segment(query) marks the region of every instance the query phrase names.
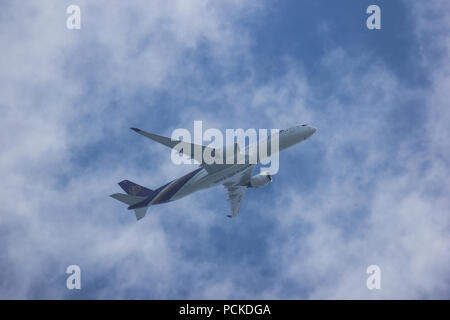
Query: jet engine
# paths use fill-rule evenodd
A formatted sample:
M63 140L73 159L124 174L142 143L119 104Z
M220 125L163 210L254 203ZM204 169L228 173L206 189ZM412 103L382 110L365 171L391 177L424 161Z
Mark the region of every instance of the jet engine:
M263 186L271 182L273 180L272 179L271 175L267 172L262 172L257 175L251 177L249 182L247 186L253 188L258 188Z

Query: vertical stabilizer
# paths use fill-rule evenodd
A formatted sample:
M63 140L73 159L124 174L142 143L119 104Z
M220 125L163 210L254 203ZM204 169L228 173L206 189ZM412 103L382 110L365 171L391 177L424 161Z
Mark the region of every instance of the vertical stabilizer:
M118 183L121 188L129 195L135 196L146 197L147 197L154 193L154 191L152 190L139 185L131 181L127 180L124 180Z

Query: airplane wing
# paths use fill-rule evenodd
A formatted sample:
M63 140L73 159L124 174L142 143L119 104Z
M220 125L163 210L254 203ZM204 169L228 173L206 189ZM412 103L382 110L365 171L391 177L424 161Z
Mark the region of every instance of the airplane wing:
M231 181L223 185L227 189L228 197L229 202L230 200L232 214L227 217L235 217L238 213L240 208L247 189L247 185L250 180L252 174L255 167L256 166L252 165L248 169L244 170L240 176L237 176L235 181Z
M131 129L144 136L148 138L166 146L170 148L175 148L176 146L180 147L181 151L192 159L194 159L200 163L202 163L202 156L205 149L212 149L205 146L195 144L177 140L174 140L170 138L154 134L135 128L131 128ZM198 152L193 151L198 147Z
M217 152L221 152L222 154L226 154L226 148L218 151L214 148L209 147L186 142L177 140L173 140L170 138L154 134L135 128L131 128L131 129L144 136L150 139L166 146L173 149L177 146L177 150L179 148L184 154L202 164L205 169L209 173L213 173L219 171L223 169L227 166L231 166L234 164L225 164L227 163L219 164L214 163L212 164L208 164L203 161L203 155L206 149L209 154L213 155ZM239 152L239 147L237 143L234 144L235 151Z
M228 215L228 217L235 217L238 213L245 195L247 187L243 186L234 185L234 186L225 187L227 188L228 196L228 200L230 200L231 208L231 215Z

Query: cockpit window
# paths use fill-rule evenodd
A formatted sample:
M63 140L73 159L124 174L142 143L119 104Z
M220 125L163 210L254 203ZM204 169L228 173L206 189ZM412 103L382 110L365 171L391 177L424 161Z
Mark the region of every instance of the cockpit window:
M283 129L278 132L281 133L282 133L286 131L287 130Z
M303 124L300 126L307 126L307 124Z

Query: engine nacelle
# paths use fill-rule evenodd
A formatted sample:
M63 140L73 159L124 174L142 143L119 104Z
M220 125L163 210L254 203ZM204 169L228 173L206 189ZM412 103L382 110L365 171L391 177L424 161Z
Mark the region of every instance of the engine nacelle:
M271 175L267 172L262 172L257 175L251 177L249 182L247 186L250 187L254 188L258 188L263 186L271 182L273 180L272 179Z

